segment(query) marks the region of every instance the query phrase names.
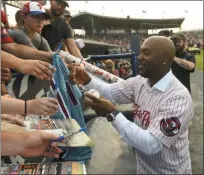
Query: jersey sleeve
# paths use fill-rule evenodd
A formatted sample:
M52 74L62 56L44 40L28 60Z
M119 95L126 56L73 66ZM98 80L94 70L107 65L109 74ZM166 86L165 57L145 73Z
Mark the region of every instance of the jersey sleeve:
M159 140L167 147L170 148L172 144L174 144L176 140L178 137L186 132L188 128L188 126L194 114L193 105L192 101L190 97L184 95L180 95L180 96L173 97L158 107L158 111L155 119L151 121L149 127L148 126L148 131Z
M122 81L115 83L111 84L110 88L111 90L111 95L112 93L113 100L119 104L130 104L134 102L134 92L135 92L139 89L140 83L142 83L140 76L135 76L137 77L130 78L124 81Z

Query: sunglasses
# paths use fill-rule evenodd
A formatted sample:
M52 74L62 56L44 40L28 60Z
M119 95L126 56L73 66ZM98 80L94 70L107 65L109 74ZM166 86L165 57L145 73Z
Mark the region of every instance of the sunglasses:
M171 39L174 44L177 43L179 43L183 40L178 38L177 38L175 39Z

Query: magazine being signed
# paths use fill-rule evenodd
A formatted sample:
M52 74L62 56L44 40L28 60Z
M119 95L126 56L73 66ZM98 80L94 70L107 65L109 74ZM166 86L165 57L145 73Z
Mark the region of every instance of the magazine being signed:
M74 132L75 132L80 129L80 127L76 120L72 119L62 119L64 120L58 119L53 119L47 118L39 119L40 118L33 120L27 120L27 118L24 122L26 126L26 131L41 130L45 130L46 132L50 132L58 134L60 136L65 136L69 135ZM85 132L79 132L79 133L69 136L70 137L65 137L65 143L59 143L59 146L80 147L78 146L93 146L93 144L91 140L86 134Z

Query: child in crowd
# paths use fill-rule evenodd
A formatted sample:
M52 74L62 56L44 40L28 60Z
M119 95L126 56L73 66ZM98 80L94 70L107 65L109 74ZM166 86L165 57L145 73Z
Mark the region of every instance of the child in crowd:
M23 24L21 20L21 24L18 29L13 30L12 34L11 32L10 34L13 39L16 43L26 45L39 50L46 51L51 51L50 47L48 43L45 38L42 37L40 33L45 23L50 17L50 15L49 14L45 12L45 10L43 6L36 2L27 2L24 6L21 14L18 10L16 17L17 16L22 15L23 20ZM15 22L19 23L19 20Z

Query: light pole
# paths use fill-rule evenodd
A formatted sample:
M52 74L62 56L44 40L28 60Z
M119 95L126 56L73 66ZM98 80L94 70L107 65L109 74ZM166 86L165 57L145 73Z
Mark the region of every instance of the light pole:
M144 16L143 15L144 14L146 14L146 11L144 10L142 10L142 19L141 17L142 20Z
M164 10L162 14L164 20L165 16L166 12Z
M184 18L186 18L188 14L188 11L186 10L184 10ZM180 33L182 30L182 28L180 24Z
M105 7L103 5L102 7L102 15L104 15L104 11Z
M121 11L122 17L124 17L123 10L122 8Z
M142 10L142 16L140 25L141 33L140 31L142 37L143 30L142 32L142 26L143 14L146 14L146 11L144 10Z
M89 6L89 2L85 0L84 3L84 8L85 6L84 11L85 12L89 11L87 10Z
M187 16L188 12L186 9L184 12L185 13L184 16L185 18Z

